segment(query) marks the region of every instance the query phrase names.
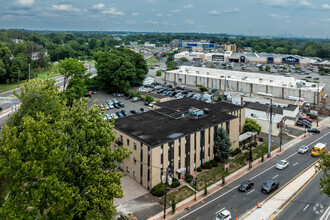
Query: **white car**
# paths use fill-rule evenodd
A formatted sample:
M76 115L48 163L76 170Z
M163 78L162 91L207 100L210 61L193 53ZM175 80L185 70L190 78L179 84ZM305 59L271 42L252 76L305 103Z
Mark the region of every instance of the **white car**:
M112 118L118 119L118 116L116 114L112 113L110 115L112 120Z
M285 160L282 160L278 162L276 166L276 168L281 170L285 168L289 165L289 162Z
M307 152L308 152L309 148L307 147L309 146L303 145L299 148L298 153L302 153L303 154Z
M222 212L218 213L216 213L216 217L215 220L230 220L232 219L231 214L228 210L223 210Z

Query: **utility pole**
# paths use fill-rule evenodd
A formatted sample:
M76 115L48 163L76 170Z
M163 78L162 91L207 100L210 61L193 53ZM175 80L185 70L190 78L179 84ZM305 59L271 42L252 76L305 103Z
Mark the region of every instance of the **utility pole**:
M273 115L272 110L272 99L270 99L270 103L269 116L269 135L268 140L269 138L268 145L268 152L267 157L270 158L271 154L271 142L272 126L272 113Z
M30 80L30 63L28 64L29 68L29 82Z

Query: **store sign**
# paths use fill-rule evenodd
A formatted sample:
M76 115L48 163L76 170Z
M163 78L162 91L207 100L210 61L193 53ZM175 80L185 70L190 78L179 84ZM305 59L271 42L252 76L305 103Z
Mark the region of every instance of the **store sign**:
M294 58L296 57L288 56L290 57L282 58L282 62L285 63L299 63L299 58Z

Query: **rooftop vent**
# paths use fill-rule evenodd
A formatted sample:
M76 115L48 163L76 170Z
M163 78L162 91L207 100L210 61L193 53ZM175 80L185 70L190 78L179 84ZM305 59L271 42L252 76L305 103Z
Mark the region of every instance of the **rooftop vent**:
M204 114L204 111L193 107L192 106L189 110L189 113L194 116L198 116L197 117Z
M183 133L173 133L168 136L168 137L172 139L174 139L183 135Z

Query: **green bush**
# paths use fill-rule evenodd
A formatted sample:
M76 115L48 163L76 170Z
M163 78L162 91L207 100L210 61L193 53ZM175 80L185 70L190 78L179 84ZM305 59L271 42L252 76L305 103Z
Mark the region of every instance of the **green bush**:
M218 164L215 160L211 160L210 163L211 163L213 167L217 167L218 165Z
M237 148L231 152L231 155L232 157L242 152L243 151L239 148Z
M156 74L156 76L161 76L163 74L159 71L157 71Z
M181 185L181 183L175 178L173 178L172 181L172 185L169 187L174 188L175 188Z
M165 185L164 183L160 183L158 184L151 189L150 193L155 196L160 197L164 195L165 193Z
M202 172L202 168L200 167L198 167L197 170L197 172Z
M203 169L212 169L212 164L209 162L205 162L202 166Z
M257 147L257 142L252 142L252 146L255 147Z
M154 101L154 97L148 94L144 97L144 99L142 100L149 102L153 102Z
M203 86L199 86L201 87L199 88L201 92L205 92L209 90L205 87Z
M189 183L191 183L192 179L193 181L193 176L189 174L188 173L185 177L185 181Z

